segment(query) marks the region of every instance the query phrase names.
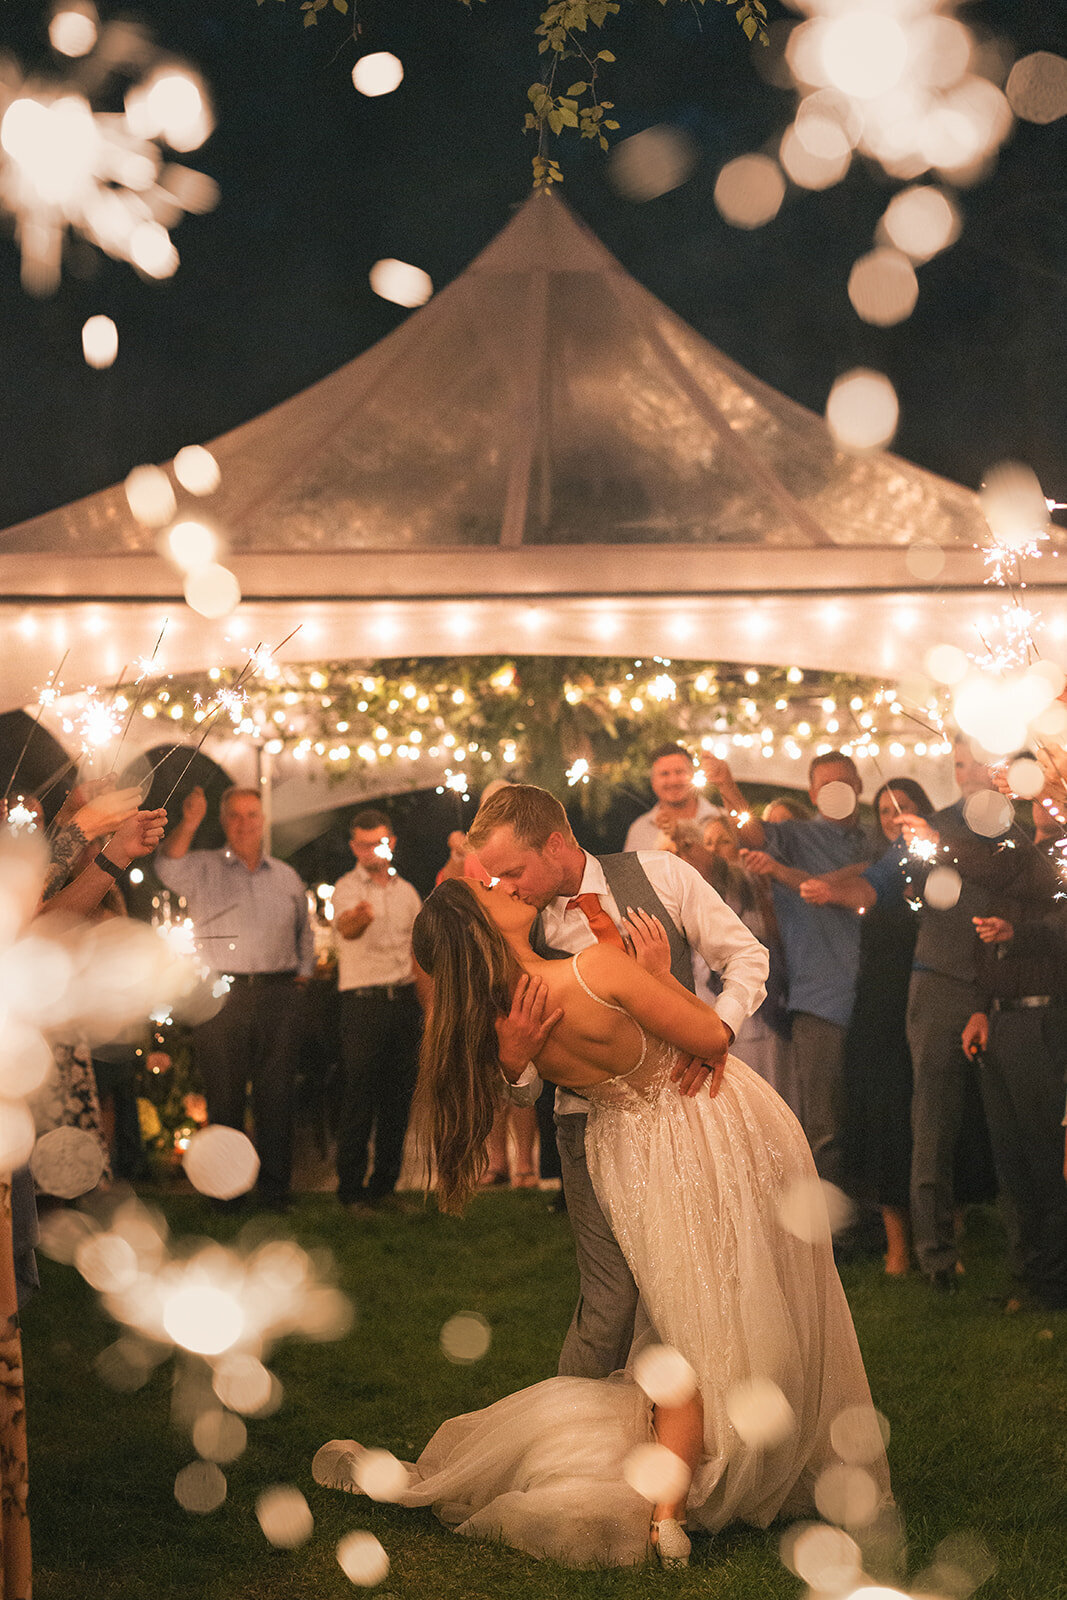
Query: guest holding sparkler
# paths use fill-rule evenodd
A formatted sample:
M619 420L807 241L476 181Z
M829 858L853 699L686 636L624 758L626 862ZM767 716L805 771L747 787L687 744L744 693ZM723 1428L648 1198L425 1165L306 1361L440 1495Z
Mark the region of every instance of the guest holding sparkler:
M196 786L184 801L181 821L165 839L154 863L161 882L187 899L199 934L219 937L220 954L213 963L222 970L232 968L230 991L219 1013L195 1029L196 1055L206 1094L209 1121L244 1130L249 1082L260 1167L257 1193L267 1209L285 1211L289 1203L295 1109L294 1100L300 1008L295 1004L294 991L314 970L314 947L305 888L294 869L263 852L264 816L258 791L234 786L221 795L220 820L227 843L223 849L192 851L193 839L207 812L204 790Z
M852 1012L859 961L859 927L856 919L839 907L808 904L799 894L800 885L813 875L866 864L872 856L871 842L854 818L862 784L853 760L837 750L815 756L809 767L809 797L819 814L809 819L764 823L751 814L727 764L708 753L702 760L708 784L715 785L738 824L745 869L771 879L775 913L783 947L788 987L787 1003L792 1022L792 1082L799 1119L808 1138L820 1177L842 1188L845 1180L843 1134L843 1070L845 1037Z
M886 1274L896 1277L907 1275L910 1265L909 1193L911 1158L912 1065L905 1023L918 920L911 903L917 890L908 884L908 847L902 836L905 815L928 819L935 808L920 785L906 777L884 782L872 801L879 828L886 845L884 874L878 861L865 871L811 878L800 886L801 897L811 905L843 905L866 910L860 933L860 963L855 1004L846 1040L844 1078L846 1130L845 1141L848 1192L857 1199L879 1205L886 1234ZM876 878L885 885L876 896L873 884Z
M343 1082L337 1145L338 1199L353 1215L373 1215L379 1208L401 1205L393 1196L400 1174L422 1032L422 1005L428 986L416 969L411 946L412 928L422 902L413 885L397 875L392 863L396 840L388 816L374 809L355 814L349 842L357 866L338 880L333 897L334 925L338 933L338 985L340 990ZM369 1175L371 1135L374 1139L373 1169Z

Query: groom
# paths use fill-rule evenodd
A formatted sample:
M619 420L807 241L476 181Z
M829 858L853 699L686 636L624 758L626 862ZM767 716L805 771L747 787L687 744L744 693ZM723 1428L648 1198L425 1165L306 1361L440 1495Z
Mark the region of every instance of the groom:
M530 785L513 785L496 792L481 805L467 837L487 875L541 913L530 934L534 950L548 958L569 956L597 942L624 943L620 930L629 910L643 910L659 918L670 941L672 975L693 992L692 951L696 950L723 981L715 1008L733 1037L744 1020L764 999L768 962L766 950L695 870L667 851L636 851L596 858L579 848L562 805L546 791ZM625 1365L633 1338L638 1292L627 1264L596 1199L585 1159L586 1100L557 1089L556 1122L565 1194L574 1233L580 1276L580 1296L560 1357L559 1372L565 1376L602 1377ZM543 998L531 984L513 1009L510 1032L501 1026L501 1066L518 1095L535 1098L539 1080L530 1060L560 1015L543 1018ZM709 1062L680 1058L672 1074L682 1094L696 1095L711 1073L710 1094L718 1093L726 1058Z

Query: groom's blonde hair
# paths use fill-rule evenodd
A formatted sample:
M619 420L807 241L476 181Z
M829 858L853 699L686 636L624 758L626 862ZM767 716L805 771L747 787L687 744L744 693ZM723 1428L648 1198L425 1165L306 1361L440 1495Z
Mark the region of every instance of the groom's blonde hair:
M468 834L468 840L474 852L483 846L498 828L510 828L518 844L524 848L541 851L553 833L560 832L568 843L577 844L563 805L546 790L533 785L513 784L499 790L482 801Z

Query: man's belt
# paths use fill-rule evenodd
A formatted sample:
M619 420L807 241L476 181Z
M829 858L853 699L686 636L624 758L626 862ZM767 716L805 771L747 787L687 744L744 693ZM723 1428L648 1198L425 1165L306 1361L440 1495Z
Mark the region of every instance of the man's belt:
M391 1001L408 996L414 993L415 984L410 981L403 983L394 983L363 986L346 989L342 993L354 996L370 998L384 998Z
M1057 1002L1058 997L1043 995L1031 995L1008 999L995 998L992 1002L992 1010L1000 1012L1007 1012L1028 1009L1044 1008Z
M286 969L287 970L229 974L231 984L246 987L256 987L274 985L292 982L298 975L297 969Z

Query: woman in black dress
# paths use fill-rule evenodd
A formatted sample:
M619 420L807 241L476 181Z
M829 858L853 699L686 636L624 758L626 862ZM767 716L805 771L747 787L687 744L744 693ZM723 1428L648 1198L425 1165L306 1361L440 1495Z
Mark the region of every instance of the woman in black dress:
M910 1266L909 1190L911 1143L912 1064L905 1029L908 994L918 924L915 909L907 899L908 884L902 881L896 893L879 892L877 903L863 915L856 1000L847 1036L844 1079L847 1111L846 1156L850 1192L857 1201L879 1205L886 1233L886 1274L904 1276ZM907 861L907 848L900 840L902 812L929 817L935 809L922 787L911 779L901 778L882 784L873 801L880 836Z

